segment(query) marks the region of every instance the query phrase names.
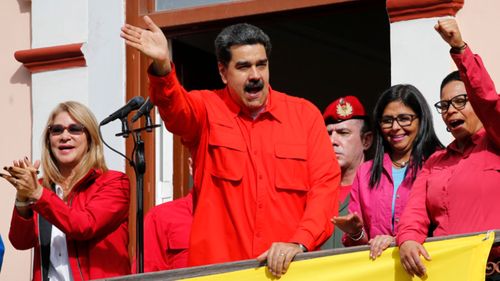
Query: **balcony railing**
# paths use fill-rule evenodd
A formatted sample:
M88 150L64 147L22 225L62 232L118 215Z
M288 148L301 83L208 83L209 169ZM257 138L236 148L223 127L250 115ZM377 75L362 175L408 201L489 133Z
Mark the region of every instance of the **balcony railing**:
M99 280L120 281L155 281L176 280L211 275L245 269L257 268L265 265L258 262L255 259L224 263L204 266L192 267L180 269L130 275ZM351 247L317 251L299 254L293 259L296 261L312 259L322 257L350 253L369 250L369 246L357 246ZM497 260L488 262L485 275L487 281L493 281L500 280L500 257ZM471 233L467 234L428 238L425 242L439 241L470 236L480 234L486 232L479 232L477 233ZM495 230L495 238L492 249L496 246L500 246L500 230Z

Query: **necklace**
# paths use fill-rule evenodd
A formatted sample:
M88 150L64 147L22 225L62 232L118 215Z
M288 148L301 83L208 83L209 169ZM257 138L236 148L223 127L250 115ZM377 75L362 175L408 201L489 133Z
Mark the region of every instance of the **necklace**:
M398 168L402 168L406 167L409 162L410 161L404 161L400 162L392 160L391 160L394 166Z

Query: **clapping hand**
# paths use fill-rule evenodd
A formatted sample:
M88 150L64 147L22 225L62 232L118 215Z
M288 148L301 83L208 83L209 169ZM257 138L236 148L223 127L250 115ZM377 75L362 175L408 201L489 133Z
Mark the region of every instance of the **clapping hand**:
M16 188L17 192L16 196L18 201L26 201L30 199L34 200L38 200L41 196L43 189L43 187L39 184L37 179L38 169L40 165L40 161L35 161L35 163L31 163L31 162L26 156L23 160L13 161L13 165L3 168L8 174L0 174L1 177L5 179L9 182Z

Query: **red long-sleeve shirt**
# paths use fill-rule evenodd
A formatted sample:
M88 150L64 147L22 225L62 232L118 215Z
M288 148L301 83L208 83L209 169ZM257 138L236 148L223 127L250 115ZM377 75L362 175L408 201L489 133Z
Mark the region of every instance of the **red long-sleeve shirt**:
M170 202L164 203L153 208L147 213L144 222L144 272L149 272L174 269L186 267L188 263L188 251L189 239L193 217L192 213L193 209L193 204L192 195L190 192L187 196ZM135 272L135 267L133 264L133 272Z
M397 238L398 246L409 239L422 243L427 236L429 228L435 228L433 232L434 236L439 236L489 230L494 229L500 229L500 205L498 201L500 194L500 129L499 125L500 115L500 100L493 82L485 69L479 56L473 54L467 47L463 54L451 54L460 72L467 91L467 95L475 112L485 127L472 136L469 144L464 149L462 153L457 149L455 141L451 143L446 150L438 151L429 158L415 182L407 205L400 222Z
M318 248L332 233L331 217L337 212L340 171L319 110L306 100L286 95L270 89L266 109L254 120L245 116L230 96L227 89L212 91L205 90L188 92L179 84L174 69L166 77L156 77L150 74L150 93L152 101L157 105L168 130L181 136L184 143L190 148L194 163L195 210L190 243L189 265L198 265L254 258L268 249L273 242L297 242L312 250Z

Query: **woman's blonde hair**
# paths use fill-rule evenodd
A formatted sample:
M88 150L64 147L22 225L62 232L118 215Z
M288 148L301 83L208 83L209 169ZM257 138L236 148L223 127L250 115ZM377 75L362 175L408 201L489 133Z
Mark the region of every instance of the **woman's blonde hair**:
M77 167L74 176L68 184L67 188L72 188L74 184L84 177L92 168L104 171L108 171L104 158L102 142L99 137L98 126L96 119L92 112L84 105L75 101L68 101L59 104L51 113L46 125L42 136L44 145L42 151L41 162L44 174L43 181L43 185L48 187L55 183L61 184L65 180L60 172L57 161L52 153L49 138L49 126L52 125L54 120L59 113L66 112L76 121L85 127L85 133L87 137L88 147L87 151L84 155Z

